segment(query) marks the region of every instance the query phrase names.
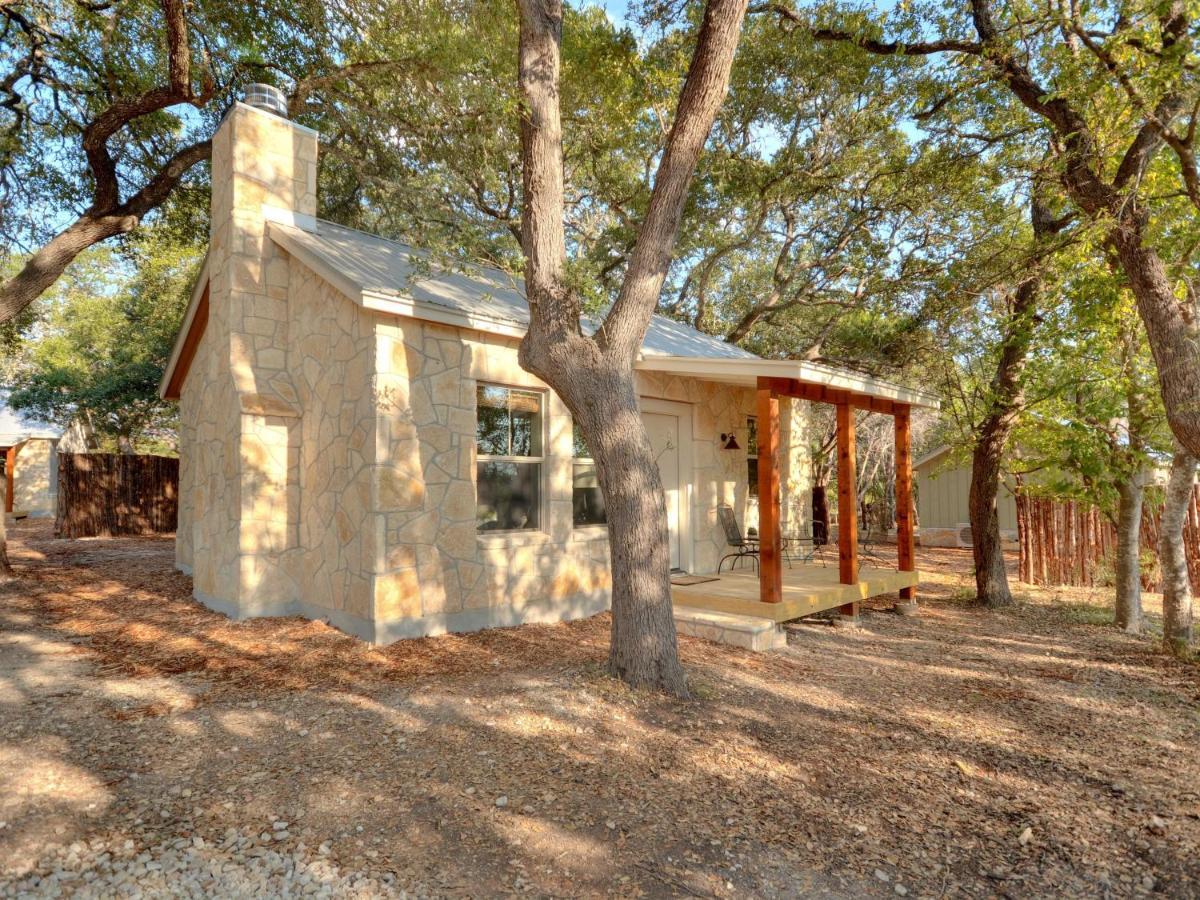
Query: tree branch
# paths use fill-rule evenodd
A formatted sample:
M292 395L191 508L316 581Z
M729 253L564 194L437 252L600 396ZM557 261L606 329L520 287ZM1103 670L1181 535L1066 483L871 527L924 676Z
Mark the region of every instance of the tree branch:
M667 274L688 190L700 155L728 87L729 77L748 0L711 0L706 6L697 43L655 180L648 208L636 241L620 292L597 337L605 353L631 362L638 351Z
M944 38L933 41L907 43L899 41L891 42L870 38L864 35L836 29L824 28L810 28L804 18L792 8L778 3L756 5L749 10L751 14L770 13L794 25L806 28L815 39L848 43L877 55L923 56L946 52L978 54L983 50L978 42L950 38Z

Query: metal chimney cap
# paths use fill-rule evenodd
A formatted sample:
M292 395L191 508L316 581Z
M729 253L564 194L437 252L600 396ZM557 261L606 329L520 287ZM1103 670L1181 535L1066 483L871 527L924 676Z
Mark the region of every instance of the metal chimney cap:
M251 83L245 90L244 100L246 104L287 119L288 111L286 97L280 89L272 85L261 83Z

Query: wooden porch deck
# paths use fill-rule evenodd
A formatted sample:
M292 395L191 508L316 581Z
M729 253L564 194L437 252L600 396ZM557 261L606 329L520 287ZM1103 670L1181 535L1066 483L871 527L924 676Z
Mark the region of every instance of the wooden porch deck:
M915 587L920 578L917 571L902 572L891 569L861 567L857 584L839 584L839 568L835 566L803 565L783 569L782 601L777 603L761 603L758 574L750 570L722 574L717 580L694 585L672 585L672 600L675 605L733 614L760 617L782 622L830 609L849 603L896 592L905 587Z

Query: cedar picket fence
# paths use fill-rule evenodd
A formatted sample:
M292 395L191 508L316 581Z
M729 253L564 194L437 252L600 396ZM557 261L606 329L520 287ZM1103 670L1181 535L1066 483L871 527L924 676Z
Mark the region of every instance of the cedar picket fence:
M1095 507L1075 501L1033 497L1020 493L1016 496L1019 543L1019 581L1044 586L1095 586L1103 562L1111 563L1116 542L1116 527ZM1193 488L1184 527L1184 540L1192 585L1200 582L1200 484ZM1152 506L1148 502L1143 509L1141 537L1142 551L1156 557L1162 503ZM1162 589L1156 565L1152 571L1143 570L1143 588L1156 592Z
M138 455L86 453L82 454L59 454L58 495L55 527L57 536L67 538L168 533L175 531L178 514L179 459L171 457Z

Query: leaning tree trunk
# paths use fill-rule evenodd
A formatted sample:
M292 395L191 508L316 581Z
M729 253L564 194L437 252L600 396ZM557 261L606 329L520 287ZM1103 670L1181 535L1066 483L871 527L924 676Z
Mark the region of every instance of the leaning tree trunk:
M1140 532L1144 492L1143 477L1139 472L1118 485L1119 494L1116 552L1116 582L1115 625L1129 633L1136 634L1141 632L1143 623L1141 600L1140 545Z
M1176 294L1164 263L1155 250L1145 244L1142 224L1137 210L1131 210L1122 219L1112 234L1123 274L1127 277L1147 334L1157 369L1160 391L1169 425L1178 443L1194 457L1200 459L1200 324L1194 302L1190 297L1181 300Z
M1193 636L1192 596L1184 536L1184 525L1193 492L1197 460L1185 451L1179 449L1174 456L1160 523L1159 552L1163 589L1163 645L1165 652L1183 657L1190 652Z
M1033 338L1041 286L1040 262L1045 252L1044 243L1063 227L1036 195L1030 204L1030 216L1035 241L1029 273L1016 288L1010 315L1005 323L996 370L989 385L990 401L987 414L980 426L973 454L968 504L971 527L978 602L992 608L1011 606L1014 601L1008 584L997 507L1003 454L1018 417L1026 404L1022 378Z

